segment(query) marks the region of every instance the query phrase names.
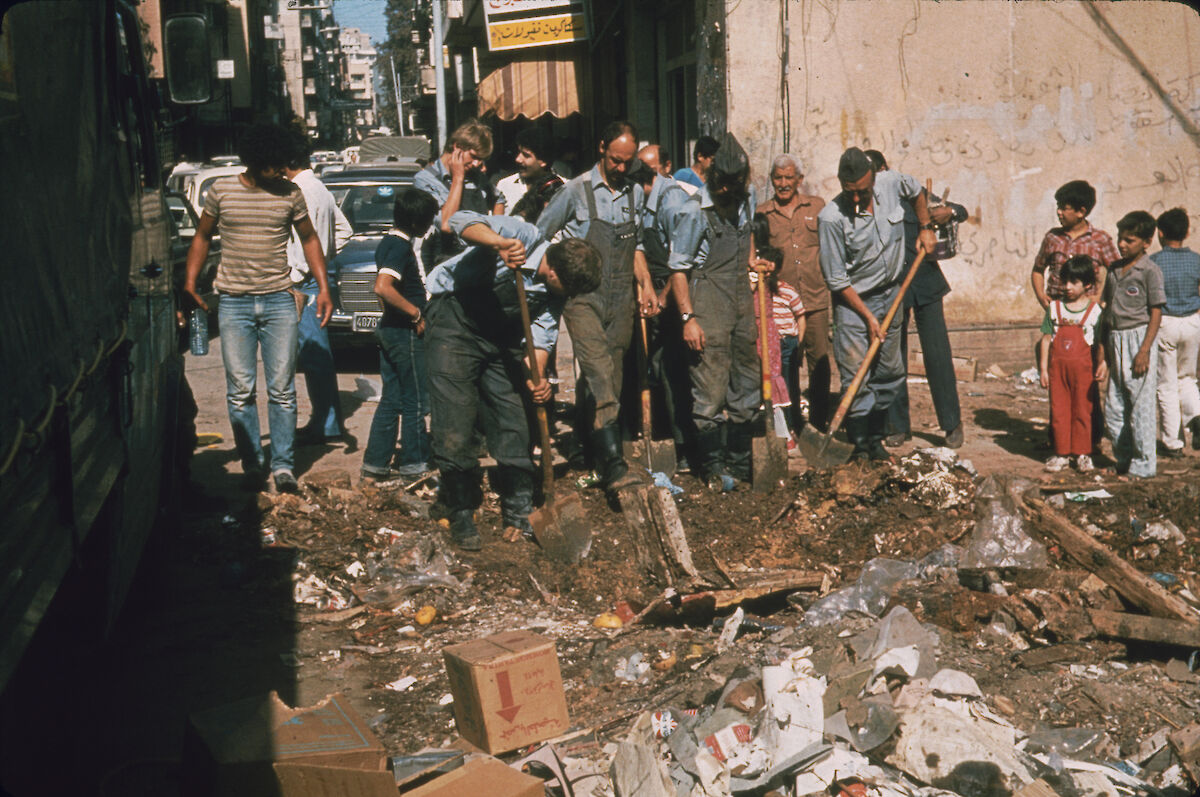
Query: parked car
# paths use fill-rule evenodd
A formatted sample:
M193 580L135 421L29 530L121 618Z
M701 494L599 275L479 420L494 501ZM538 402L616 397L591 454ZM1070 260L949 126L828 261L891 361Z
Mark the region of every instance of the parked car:
M329 325L331 341L338 343L374 344L373 336L366 334L374 331L382 315L382 308L373 290L378 268L374 257L376 248L393 223L393 206L396 194L401 189L411 185L420 167L417 163L394 163L349 165L338 171L325 171L320 178L331 192L354 229L352 237L330 266L331 279L335 309Z
M220 178L240 174L246 170L245 165L234 164L217 166L205 165L193 173L184 179L183 193L198 215L202 212L206 195L213 182Z
M181 290L186 270L186 258L199 223L199 216L182 193L173 192L164 194L169 213L171 230L170 249L174 277L177 289ZM214 234L205 263L197 280L197 290L209 308L209 322L210 335L215 336L218 295L213 285L222 247L219 234Z

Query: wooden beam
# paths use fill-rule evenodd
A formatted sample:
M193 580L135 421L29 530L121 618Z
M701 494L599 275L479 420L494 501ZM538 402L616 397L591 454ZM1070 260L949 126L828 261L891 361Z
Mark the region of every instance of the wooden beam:
M1192 649L1200 648L1200 625L1188 622L1119 612L1091 609L1088 613L1090 621L1100 635L1117 639L1132 640L1171 645Z
M1065 551L1082 566L1095 574L1132 603L1153 616L1184 621L1195 626L1200 623L1200 615L1186 603L1166 590L1154 580L1131 565L1106 546L1100 543L1040 500L1025 498L1025 504L1041 523L1042 531L1049 537L1060 544Z

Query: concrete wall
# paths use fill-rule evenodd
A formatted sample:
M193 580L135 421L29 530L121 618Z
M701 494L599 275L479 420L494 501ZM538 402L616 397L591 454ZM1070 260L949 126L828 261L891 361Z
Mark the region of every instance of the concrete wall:
M972 219L960 228L961 255L943 265L954 290L945 304L952 324L1031 321L1040 314L1029 286L1029 267L1046 230L1057 224L1053 191L1069 179L1088 179L1100 195L1091 221L1115 237L1115 222L1129 210L1143 209L1155 214L1181 204L1190 210L1195 232L1200 224L1200 17L1185 5L1168 2L1115 3L888 0L785 0L788 15L790 115L788 148L803 160L809 190L828 199L837 194L836 162L845 147L855 145L882 150L893 168L933 181L934 189L971 209ZM743 0L732 7L727 21L729 126L751 155L762 197L770 158L785 146L785 113L781 97L781 0Z

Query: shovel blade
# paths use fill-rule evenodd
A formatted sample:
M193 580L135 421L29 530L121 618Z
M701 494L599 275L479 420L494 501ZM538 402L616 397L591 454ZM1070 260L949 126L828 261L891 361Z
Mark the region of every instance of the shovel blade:
M752 438L752 456L751 487L756 492L770 492L778 486L779 482L787 477L788 471L786 441L770 432L766 436Z
M805 425L797 439L797 448L811 467L819 469L827 469L848 462L853 449L849 445L833 439L831 434L822 434L810 425Z
M677 464L674 440L663 440L661 441L649 441L648 446L649 469L652 473L657 472L665 473L669 478L673 478L677 471Z
M648 455L646 443L642 438L623 442L623 453L625 458L628 462L637 463L643 465L648 462Z
M550 558L560 562L574 564L585 558L590 550L592 538L591 524L587 521L581 501L575 493L567 493L550 500L530 514L529 518L536 540Z

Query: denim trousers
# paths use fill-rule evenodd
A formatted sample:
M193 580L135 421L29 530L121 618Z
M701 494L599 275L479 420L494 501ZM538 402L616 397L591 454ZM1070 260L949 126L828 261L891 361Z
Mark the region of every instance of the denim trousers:
M318 292L316 280L311 276L297 288L304 294L306 301L300 316L297 369L304 375L306 389L312 408L311 428L333 438L343 433L343 421L338 394L336 371L328 333L326 329L321 327L316 310L316 299Z
M900 344L902 320L898 313L894 318L847 414L850 418L866 416L872 412L885 410L891 405L906 377L906 369L902 357ZM833 310L833 350L843 390L851 383L866 354L870 344L867 326L861 316L844 303L835 302ZM867 309L881 322L898 289L897 284L871 294L860 296Z
M375 333L380 349L380 373L382 384L382 394L371 423L362 469L367 472L383 473L388 470L394 457L398 431L400 435L401 451L396 460L397 467L413 475L425 469L430 453L430 442L424 418L430 411L428 380L424 340L412 329L401 327L378 327Z
M266 381L271 452L269 466L272 472L294 468L293 447L297 413L295 385L298 333L296 301L289 291L257 295L221 295L218 314L222 353L227 385L227 405L235 443L244 471L261 470L266 463L260 437L260 426L256 398L257 361L260 347Z

